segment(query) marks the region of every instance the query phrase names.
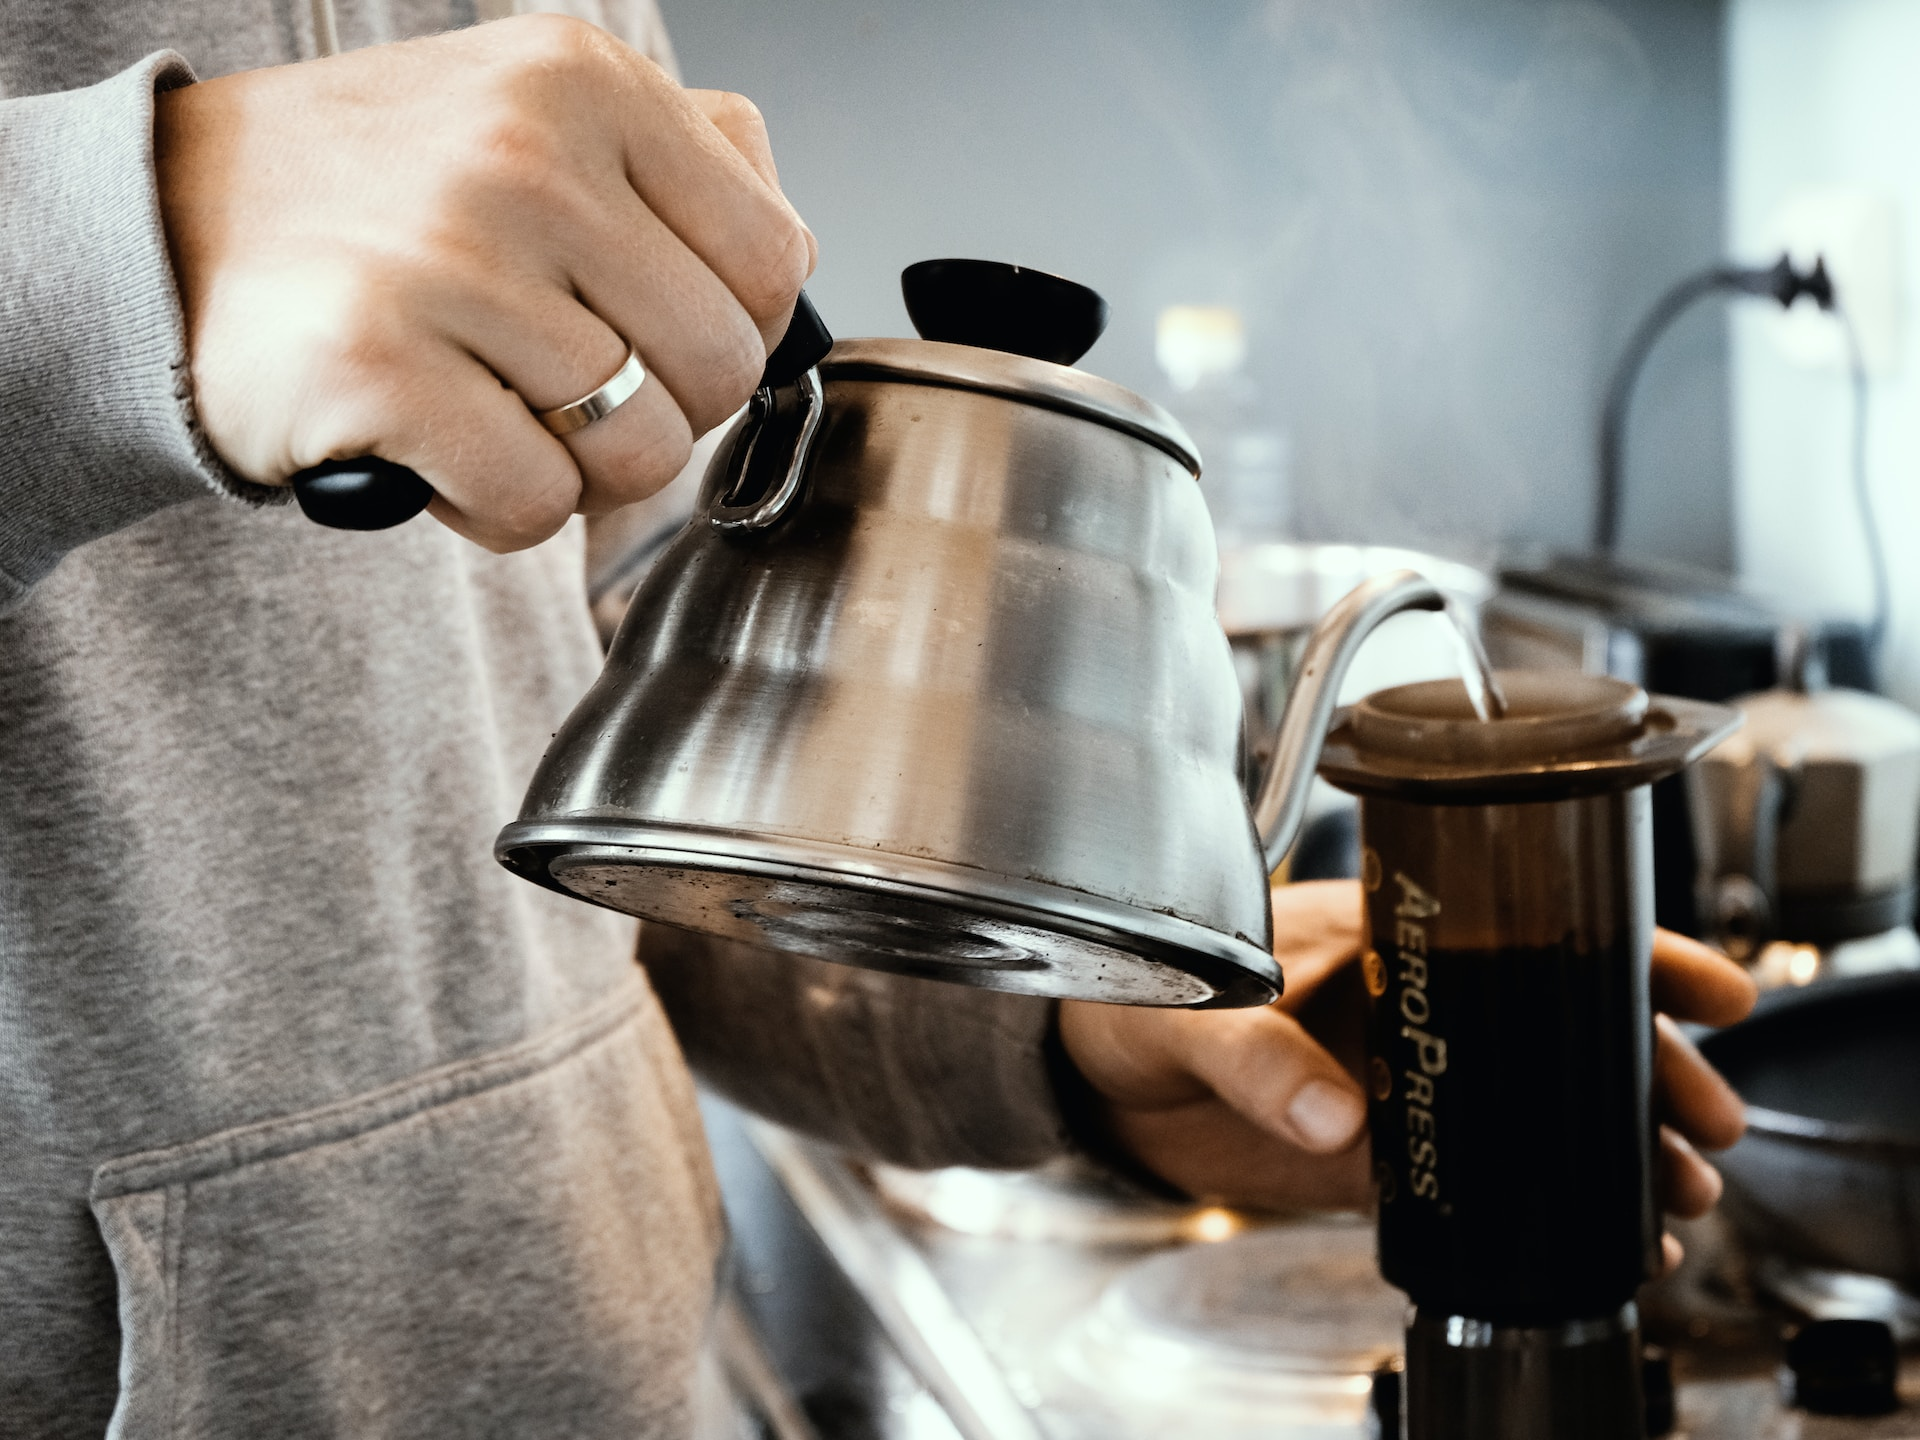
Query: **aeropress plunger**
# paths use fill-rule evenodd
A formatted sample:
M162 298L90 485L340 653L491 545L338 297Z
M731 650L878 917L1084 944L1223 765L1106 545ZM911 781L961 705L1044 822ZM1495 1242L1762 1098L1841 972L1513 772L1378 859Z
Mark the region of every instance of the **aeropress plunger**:
M1603 676L1503 671L1506 716L1480 721L1457 680L1383 690L1348 710L1327 740L1320 773L1359 797L1367 929L1364 975L1369 999L1369 1081L1382 1275L1411 1296L1402 1423L1406 1440L1637 1440L1645 1435L1635 1294L1659 1263L1649 972L1652 929L1650 783L1686 766L1739 723L1730 709L1660 696Z

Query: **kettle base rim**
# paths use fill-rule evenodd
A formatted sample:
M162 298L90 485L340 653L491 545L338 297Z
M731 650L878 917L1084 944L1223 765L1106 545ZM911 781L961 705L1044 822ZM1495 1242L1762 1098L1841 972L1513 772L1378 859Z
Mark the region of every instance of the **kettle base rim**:
M1279 967L1260 947L1189 920L1041 881L1019 879L960 864L797 837L600 817L518 822L501 831L494 852L505 868L548 889L650 921L833 961L1015 993L1187 1008L1239 1008L1268 1004L1283 988Z

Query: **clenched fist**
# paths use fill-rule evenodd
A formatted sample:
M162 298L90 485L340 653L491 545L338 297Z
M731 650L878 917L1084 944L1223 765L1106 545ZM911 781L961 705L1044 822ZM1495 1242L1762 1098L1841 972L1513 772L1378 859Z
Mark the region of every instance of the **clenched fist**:
M193 387L202 426L223 459L244 477L270 485L322 460L370 454L413 468L437 491L432 513L454 529L497 551L528 546L555 532L573 512L598 513L653 493L684 466L691 442L747 399L815 261L814 239L782 195L758 112L740 96L683 90L650 61L587 23L542 15L197 84L159 97L156 144L162 214L185 311ZM615 374L632 345L649 375L640 392L611 415L562 439L548 433L529 411L570 404Z

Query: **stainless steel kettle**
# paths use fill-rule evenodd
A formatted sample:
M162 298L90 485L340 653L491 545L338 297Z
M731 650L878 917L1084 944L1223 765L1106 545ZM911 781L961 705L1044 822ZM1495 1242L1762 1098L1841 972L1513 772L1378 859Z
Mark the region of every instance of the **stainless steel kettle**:
M716 453L694 520L655 565L615 638L604 673L558 734L495 853L510 870L547 887L648 919L818 957L1015 992L1157 1005L1228 1006L1265 1003L1278 993L1266 878L1291 844L1346 661L1375 623L1404 608L1442 608L1440 592L1410 571L1368 582L1328 615L1312 642L1253 818L1242 788L1242 698L1213 603L1218 564L1191 443L1172 416L1124 388L1070 367L1105 323L1100 297L1059 277L983 262L937 261L910 268L903 282L921 340L845 340L791 384L768 384Z

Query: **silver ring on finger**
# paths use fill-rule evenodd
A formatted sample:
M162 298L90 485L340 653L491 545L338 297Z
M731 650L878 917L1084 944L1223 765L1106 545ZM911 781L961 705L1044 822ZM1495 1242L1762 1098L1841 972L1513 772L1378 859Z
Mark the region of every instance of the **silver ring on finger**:
M534 411L536 417L547 430L557 436L563 436L579 430L612 413L639 391L647 375L631 345L625 361L608 380L580 399L557 408Z

